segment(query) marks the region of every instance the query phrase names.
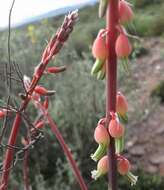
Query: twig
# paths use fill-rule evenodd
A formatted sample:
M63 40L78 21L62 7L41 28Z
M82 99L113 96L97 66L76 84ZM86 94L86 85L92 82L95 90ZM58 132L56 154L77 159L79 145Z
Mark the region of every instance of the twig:
M10 46L11 32L11 16L12 12L15 2L15 0L13 0L9 13L9 22L8 26L9 24L8 29L8 65L7 63L6 66L6 84L8 92L7 102L7 106L8 108L10 101L11 97L10 93L11 95L11 85L12 81L11 76L12 71L11 66L11 50ZM5 117L1 131L0 142L1 143L4 133L5 133L8 119L7 120L8 116L8 110L5 116ZM8 66L9 64L9 84L8 83ZM8 84L9 86L8 88Z

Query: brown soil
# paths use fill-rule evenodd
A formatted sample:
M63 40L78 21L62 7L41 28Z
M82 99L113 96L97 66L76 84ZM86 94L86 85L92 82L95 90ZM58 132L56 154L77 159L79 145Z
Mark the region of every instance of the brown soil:
M141 106L141 109L145 109L144 111L145 115L143 118L138 120L134 122L130 122L128 128L128 138L126 144L127 155L131 160L135 168L139 167L151 173L158 173L164 176L164 104L157 103L151 110L150 108L152 103L152 99L150 98L150 94L152 90L155 86L159 84L159 81L164 80L164 40L157 38L153 39L143 40L144 47L149 50L148 54L137 59L134 71L134 78L137 82L137 87L136 91L138 99L138 104ZM148 105L147 108L142 108L143 105Z

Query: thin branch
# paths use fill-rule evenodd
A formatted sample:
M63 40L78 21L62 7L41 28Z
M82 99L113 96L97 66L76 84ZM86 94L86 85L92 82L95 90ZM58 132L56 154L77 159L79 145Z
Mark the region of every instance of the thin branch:
M11 18L12 12L15 2L15 0L13 0L9 13L9 17L8 32L8 65L7 63L6 66L6 82L7 86L6 84L8 91L7 106L8 107L10 102L11 97L10 93L11 95L11 85L12 81L11 76L12 71L11 66L11 49L10 45L11 35ZM4 119L3 125L1 131L0 142L1 144L2 140L4 134L6 130L8 119L8 110L7 108L7 112L6 115ZM8 80L8 66L9 64L9 83Z

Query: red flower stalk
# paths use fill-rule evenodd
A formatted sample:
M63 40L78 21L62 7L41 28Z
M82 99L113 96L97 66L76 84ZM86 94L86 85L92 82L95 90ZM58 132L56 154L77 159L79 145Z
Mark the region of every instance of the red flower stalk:
M119 0L109 0L107 14L107 18L106 22L107 26L107 31L111 31L107 34L107 43L108 53L108 58L106 64L106 121L107 127L109 123L111 118L110 113L112 112L116 112L116 102L117 82L117 58L115 50L115 45L117 37L118 32L117 28L119 20ZM108 160L110 168L110 171L108 171L109 181L109 186L110 184L112 190L117 190L117 164L115 152L115 141L113 137L111 137L109 146L108 151Z
M62 147L63 150L72 168L78 182L80 186L81 190L88 190L88 189L84 181L82 176L81 175L79 170L74 159L73 158L69 148L68 147L63 138L61 134L53 120L49 114L48 112L47 114L42 106L41 108L45 115L47 119L52 131L56 137Z

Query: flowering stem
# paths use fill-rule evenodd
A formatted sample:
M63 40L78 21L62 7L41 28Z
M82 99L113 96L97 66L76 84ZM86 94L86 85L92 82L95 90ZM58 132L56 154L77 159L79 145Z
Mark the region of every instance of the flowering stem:
M81 190L86 190L88 189L84 181L76 164L75 160L74 160L70 151L61 134L53 120L49 114L48 112L46 115L46 116L52 131L55 135L57 139L62 147L65 154L73 170L77 180L80 186Z
M110 112L115 112L116 110L116 101L117 81L117 57L115 51L115 44L117 37L118 14L118 4L119 0L110 0L109 3L107 13L106 23L107 25L107 30L109 31L107 37L107 45L109 50L109 54L107 62L106 71L107 76L106 83L106 112L107 124L108 124L111 118L110 117ZM115 146L115 142L114 138L111 137L110 146L109 144L108 154L110 169L108 173L109 179L109 181L111 185L111 189L113 190L117 190L117 167L116 163Z

